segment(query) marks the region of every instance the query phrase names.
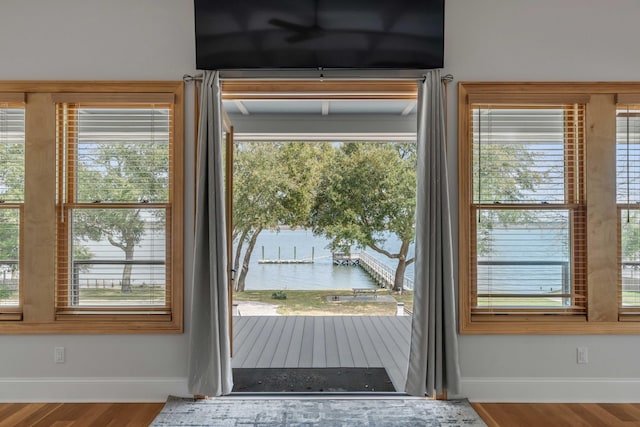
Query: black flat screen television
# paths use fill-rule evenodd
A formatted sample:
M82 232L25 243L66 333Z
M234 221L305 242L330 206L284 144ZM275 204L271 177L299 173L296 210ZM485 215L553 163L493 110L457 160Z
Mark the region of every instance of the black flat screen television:
M444 0L195 0L196 65L198 69L209 70L242 69L430 69L443 67L444 35Z

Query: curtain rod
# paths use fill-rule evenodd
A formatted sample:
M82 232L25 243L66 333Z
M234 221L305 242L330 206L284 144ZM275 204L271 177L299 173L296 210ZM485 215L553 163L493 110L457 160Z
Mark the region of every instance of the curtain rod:
M312 78L302 77L276 78L277 77L267 78L251 78L249 77L221 78L222 81L239 81L246 80L275 81L309 80L325 81L328 80L355 81L397 81L406 80L425 81L425 75L418 77L399 77L395 78L389 77L380 78L368 77L319 77ZM204 75L200 74L195 75L185 74L183 76L183 81L187 83L194 81L202 81ZM447 74L441 77L441 80L446 83L451 83L454 79L453 74Z

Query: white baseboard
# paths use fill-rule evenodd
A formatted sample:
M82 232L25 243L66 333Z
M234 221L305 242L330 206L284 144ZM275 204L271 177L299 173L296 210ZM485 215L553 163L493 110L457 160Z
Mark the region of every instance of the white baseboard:
M640 378L530 378L494 378L466 377L461 380L462 391L460 395L465 397L474 402L536 402L545 403L549 402L578 403L621 403L640 402Z
M187 378L177 377L160 378L156 377L151 378L141 377L106 378L102 377L92 378L84 378L73 377L69 378L0 378L0 402L12 402L16 403L25 402L164 402L169 395L188 396L187 383Z
M188 396L187 378L177 377L130 377L106 378L102 377L88 378L70 377L72 378L0 378L0 402L165 402L168 395ZM496 377L492 378L466 377L461 380L461 395L473 402L546 402L617 403L640 402L640 378L568 378Z

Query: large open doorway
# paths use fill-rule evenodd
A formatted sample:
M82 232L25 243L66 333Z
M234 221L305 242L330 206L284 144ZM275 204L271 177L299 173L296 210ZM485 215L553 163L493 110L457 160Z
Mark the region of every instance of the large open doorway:
M233 308L233 362L236 391L294 392L403 391L406 376L411 324L412 285L411 281L415 183L415 83L370 82L361 87L334 82L327 86L314 81L303 87L296 83L244 86L234 84L223 86L223 101L233 127L227 151L233 191L230 227Z

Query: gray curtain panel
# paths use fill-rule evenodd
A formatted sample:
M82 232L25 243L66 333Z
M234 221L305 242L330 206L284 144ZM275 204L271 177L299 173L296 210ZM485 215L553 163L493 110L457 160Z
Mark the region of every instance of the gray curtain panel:
M233 387L230 349L227 274L227 257L225 225L223 154L223 136L220 82L218 72L206 71L204 75L201 89L200 110L197 147L198 159L193 279L189 349L188 385L190 393L211 396L229 395Z
M428 71L423 82L419 83L418 99L417 168L417 214L416 223L414 309L406 393L417 396L440 394L445 390L454 394L459 392L460 375L458 357L456 302L453 275L453 257L446 152L444 88L439 70Z

